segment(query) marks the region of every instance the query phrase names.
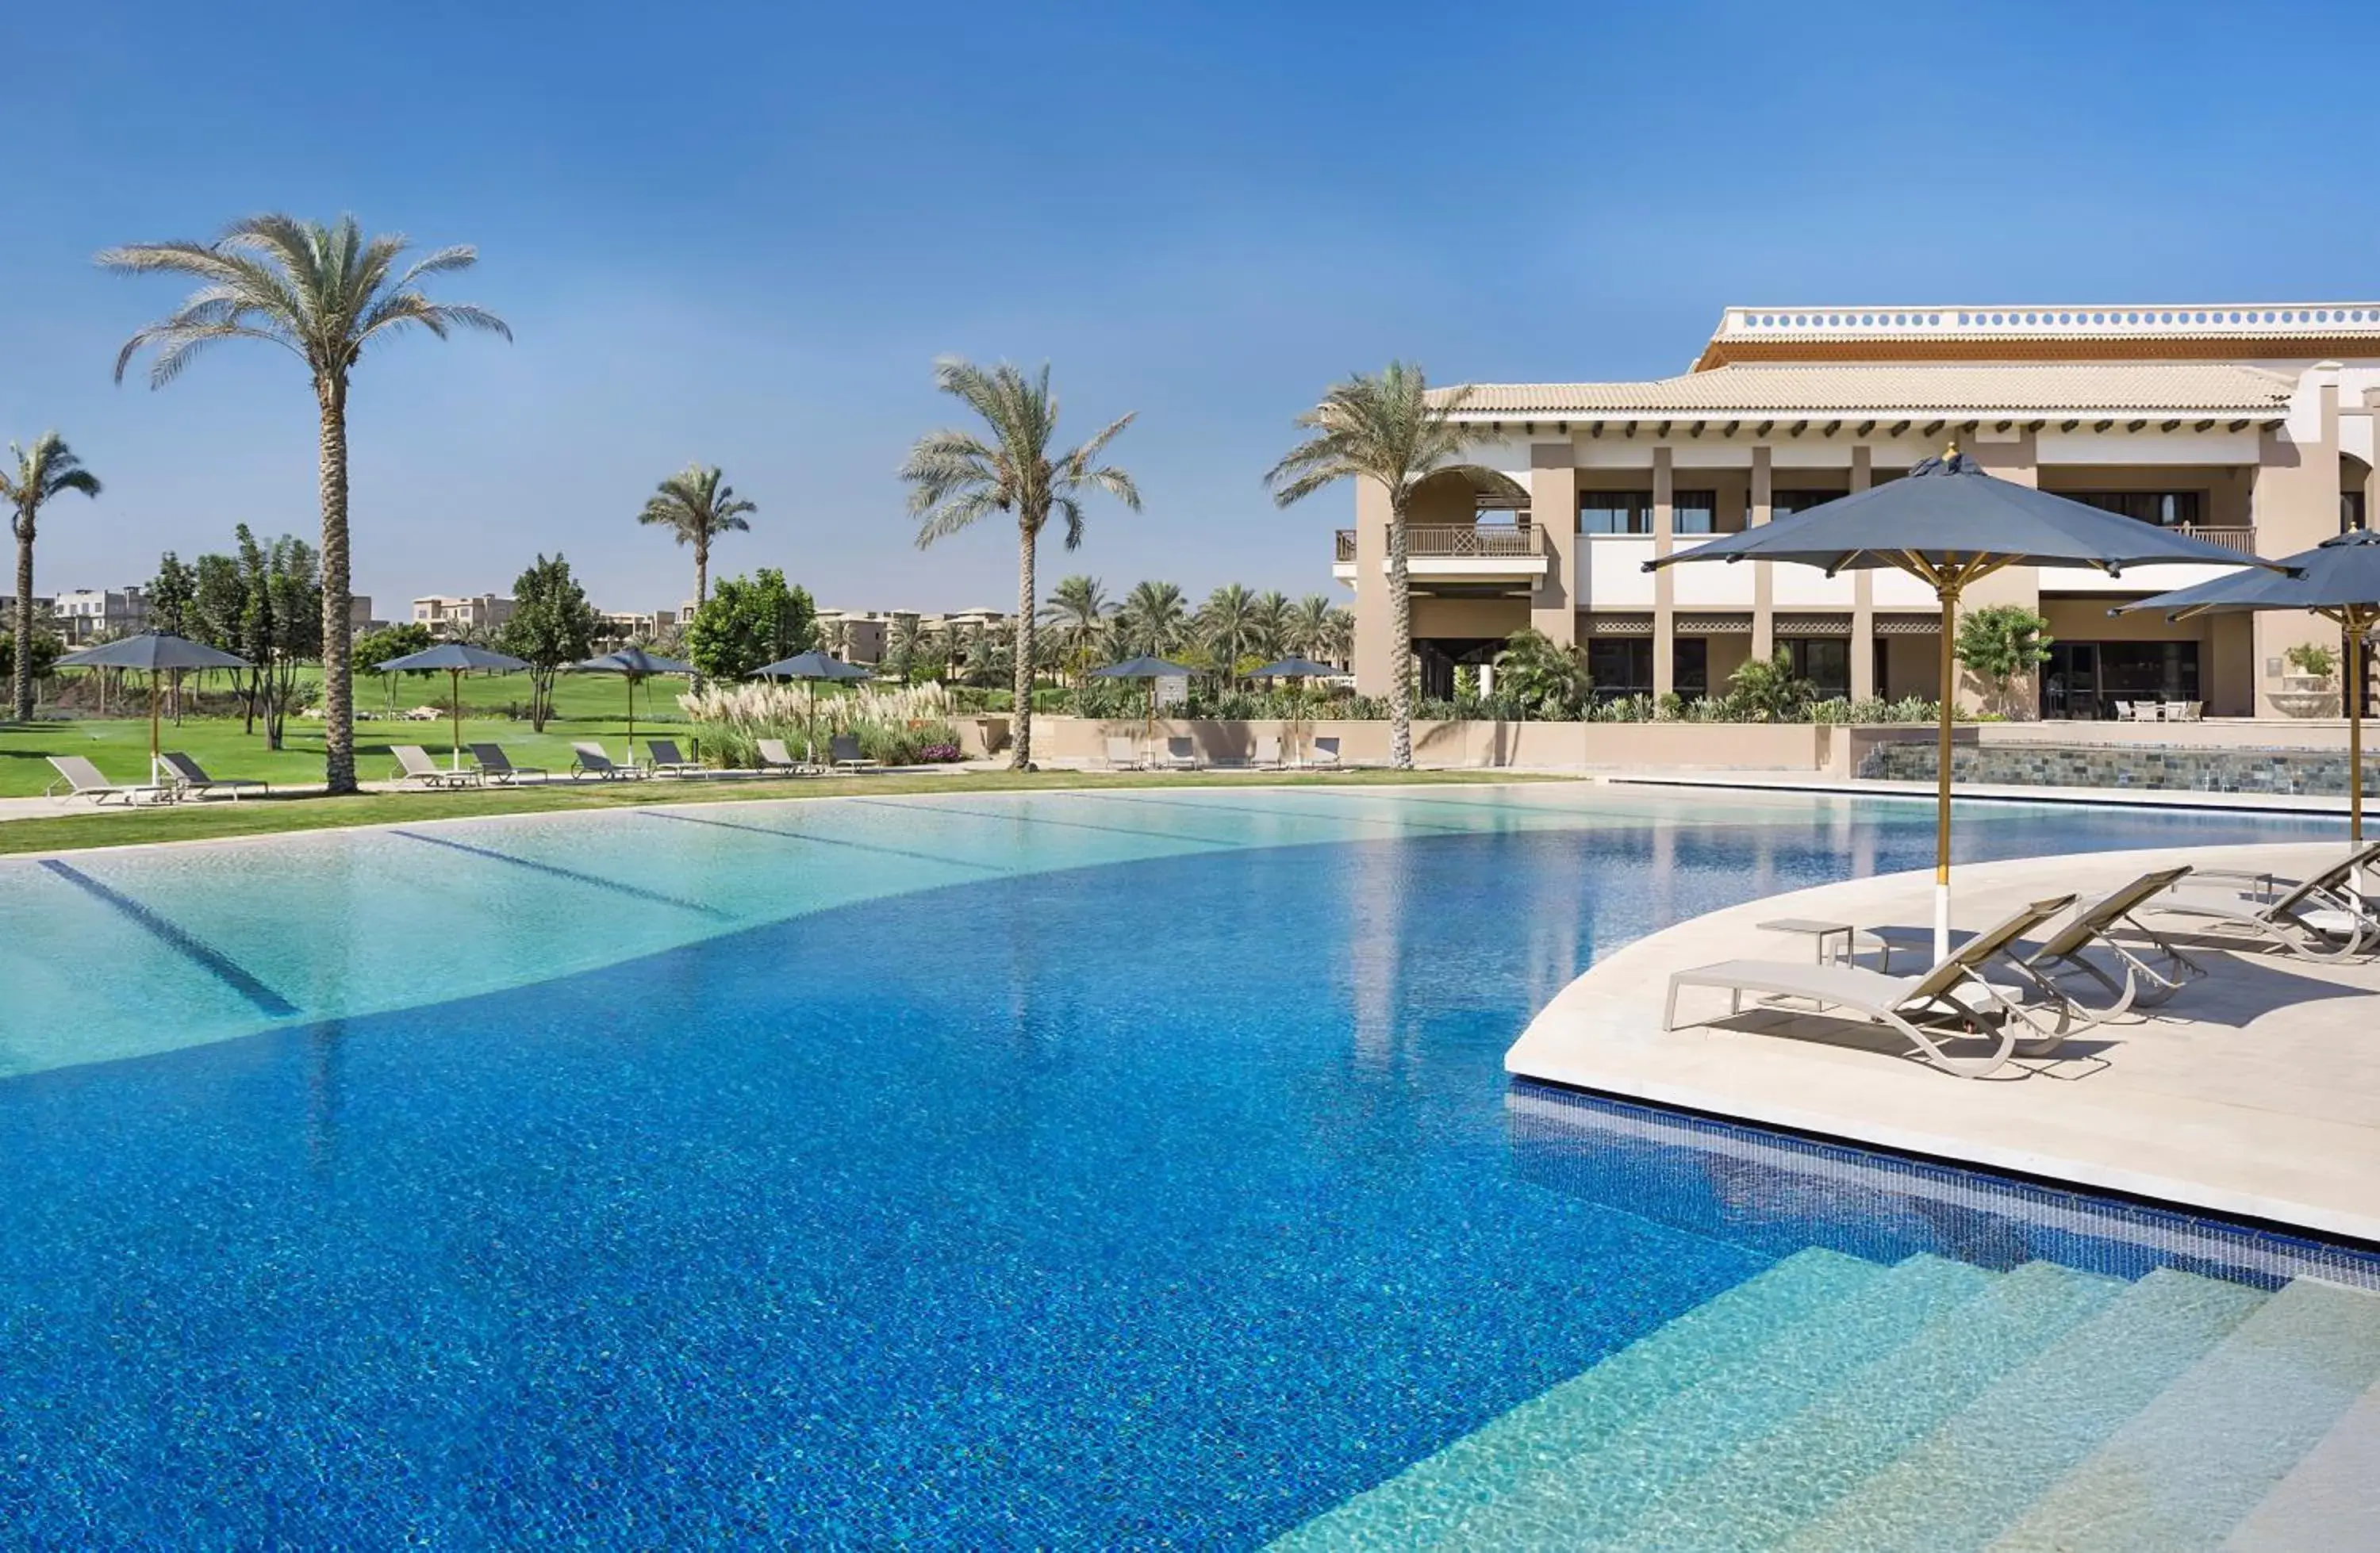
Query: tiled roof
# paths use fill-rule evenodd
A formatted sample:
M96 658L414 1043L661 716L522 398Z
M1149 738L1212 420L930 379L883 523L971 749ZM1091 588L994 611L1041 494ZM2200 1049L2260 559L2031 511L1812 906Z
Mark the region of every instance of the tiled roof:
M1953 363L1730 365L1668 379L1631 382L1476 385L1463 407L1464 419L1543 414L1587 417L1840 414L1857 413L1961 415L2129 412L2276 417L2286 409L2296 382L2285 374L2249 366L2220 363Z

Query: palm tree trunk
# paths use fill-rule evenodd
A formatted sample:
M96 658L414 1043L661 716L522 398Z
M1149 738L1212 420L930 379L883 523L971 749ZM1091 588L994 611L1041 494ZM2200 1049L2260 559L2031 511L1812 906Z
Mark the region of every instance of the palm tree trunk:
M1405 495L1393 493L1390 530L1389 583L1391 641L1390 683L1388 696L1391 726L1390 766L1401 770L1413 767L1412 733L1412 690L1411 606L1407 548L1407 515Z
M12 705L14 719L20 722L30 721L32 714L32 593L34 577L33 525L24 515L19 515L17 525L18 538L14 635Z
M1020 519L1019 611L1013 643L1014 695L1012 770L1030 770L1032 665L1036 596L1036 553L1038 524L1026 517Z
M334 795L357 793L349 621L352 575L349 536L347 444L345 419L346 384L343 376L324 375L317 382L320 415L320 486L322 509L322 662L324 687L325 792Z

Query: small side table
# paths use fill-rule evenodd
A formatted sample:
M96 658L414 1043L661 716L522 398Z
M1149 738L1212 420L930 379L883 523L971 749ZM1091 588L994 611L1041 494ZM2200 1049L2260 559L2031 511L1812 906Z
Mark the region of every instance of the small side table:
M1815 961L1820 964L1844 964L1852 960L1855 929L1852 924L1807 918L1792 917L1765 921L1755 925L1759 929L1803 935L1813 938ZM1840 944L1830 951L1830 944L1839 938Z

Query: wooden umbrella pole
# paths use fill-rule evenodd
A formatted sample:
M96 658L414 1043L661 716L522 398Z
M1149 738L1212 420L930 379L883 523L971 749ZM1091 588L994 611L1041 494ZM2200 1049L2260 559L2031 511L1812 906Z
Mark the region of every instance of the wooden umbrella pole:
M1959 590L1946 584L1940 590L1940 701L1937 710L1937 831L1935 891L1934 958L1937 965L1949 954L1951 795L1951 776L1955 694L1954 629Z
M459 772L460 742L459 669L450 669L450 715L452 726L452 747L450 757L450 771Z
M158 672L152 668L151 672L151 722L152 726L150 783L152 786L159 785L160 732L158 689Z
M2345 650L2345 686L2349 715L2349 759L2348 781L2350 807L2350 843L2359 848L2363 839L2362 723L2362 714L2364 694L2362 652L2364 633L2372 627L2374 618L2362 612L2351 612L2348 614Z

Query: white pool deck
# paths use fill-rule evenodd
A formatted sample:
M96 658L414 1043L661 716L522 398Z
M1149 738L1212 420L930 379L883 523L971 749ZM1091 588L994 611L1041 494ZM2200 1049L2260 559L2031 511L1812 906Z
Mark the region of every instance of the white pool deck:
M1812 959L1810 939L1756 928L1759 922L1795 916L1872 926L1931 922L1931 870L1842 882L1753 902L1677 925L1608 955L1558 995L1534 1020L1505 1059L1514 1075L2101 1188L2380 1244L2380 962L2314 963L2175 934L2212 971L2160 1009L2082 1032L2052 1059L2017 1059L1992 1079L1965 1080L1903 1057L1905 1043L1876 1026L1770 1009L1664 1033L1663 1008L1671 971L1730 958ZM2344 843L2097 854L1963 866L1956 873L1954 918L1960 927L1985 928L2026 901L2078 891L2088 896L2173 862L2294 873L2338 858ZM1725 992L1687 989L1678 1017L1727 1017Z

